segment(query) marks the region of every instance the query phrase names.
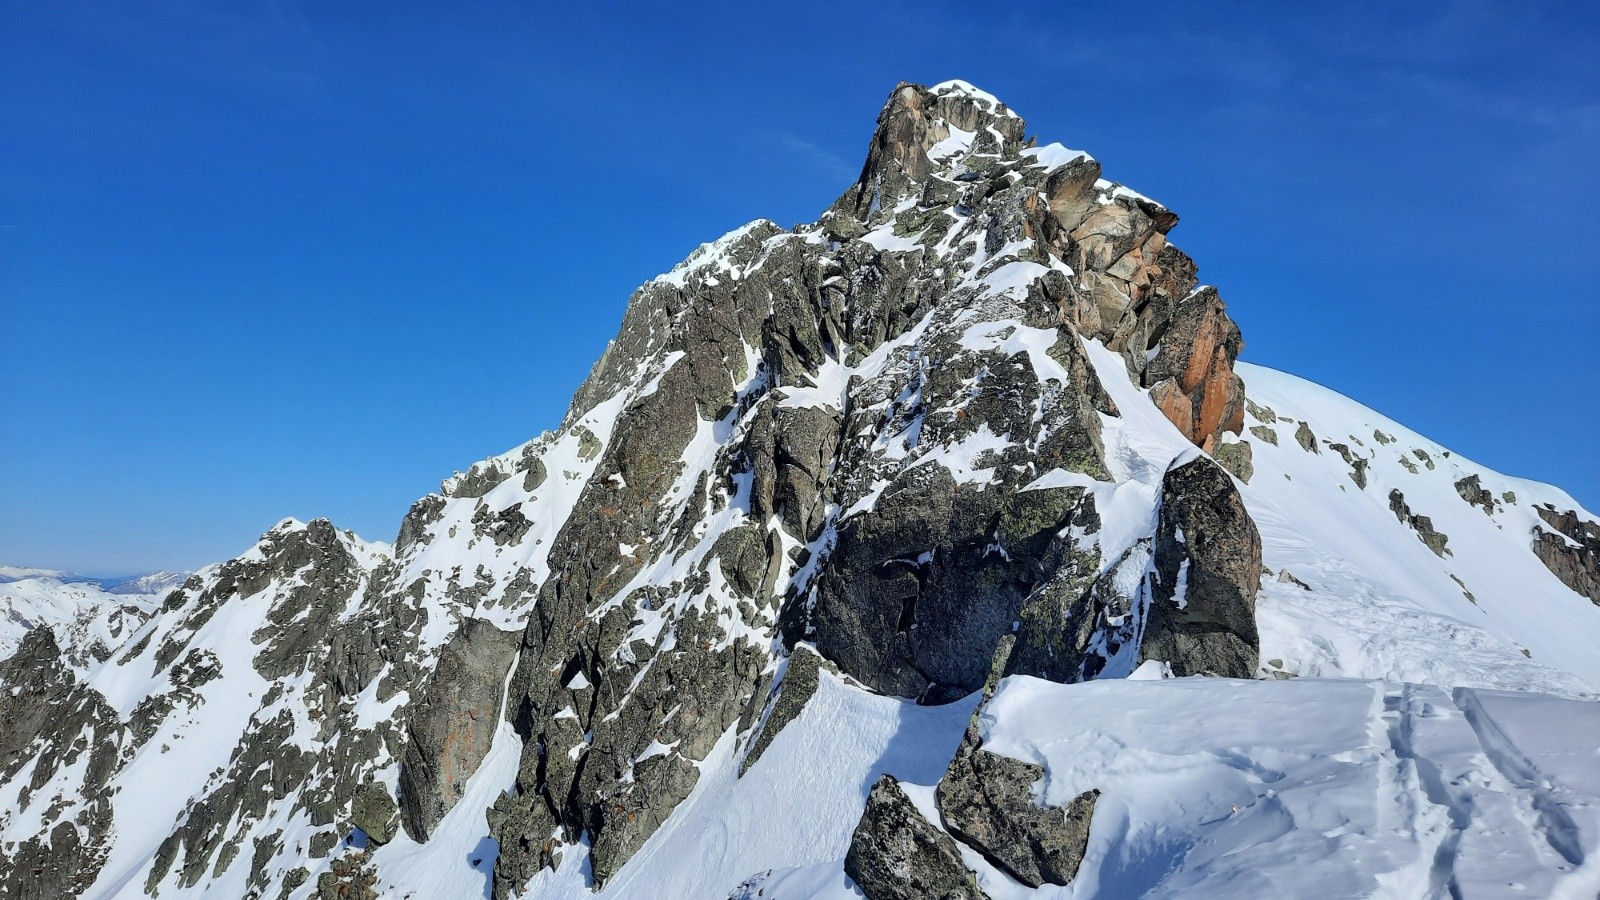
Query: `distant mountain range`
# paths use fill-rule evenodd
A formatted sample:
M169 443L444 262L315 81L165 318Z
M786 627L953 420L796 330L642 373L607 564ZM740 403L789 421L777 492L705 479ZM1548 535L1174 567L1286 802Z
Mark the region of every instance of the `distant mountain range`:
M0 658L11 656L28 630L44 625L58 630L58 640L67 640L75 633L87 633L84 628L115 610L126 609L131 613L148 614L165 595L188 579L190 573L162 571L104 578L80 575L56 570L0 565Z

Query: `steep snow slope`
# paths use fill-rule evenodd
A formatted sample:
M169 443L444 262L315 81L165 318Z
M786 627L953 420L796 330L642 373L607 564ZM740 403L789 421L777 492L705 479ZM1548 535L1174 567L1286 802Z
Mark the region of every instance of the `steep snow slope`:
M653 839L595 897L607 898L725 897L756 870L811 865L842 874L838 866L870 786L885 772L913 781L936 781L949 759L978 698L934 708L874 694L824 671L815 696L746 774L740 776L741 749L730 732L703 763L700 783ZM429 843L421 847L403 837L374 854L384 888L395 896L470 897L487 890L486 871L472 861L492 859L493 848L483 842L481 818L453 813ZM522 896L531 900L590 896L587 856L576 853L534 879ZM480 771L468 793L478 790L478 778L491 782L490 791L505 790L514 771L488 764Z
M1600 690L1600 607L1561 583L1530 550L1535 533L1550 530L1533 510L1541 504L1595 518L1558 488L1504 475L1471 462L1394 421L1326 388L1274 370L1240 363L1252 405L1243 439L1252 449L1254 474L1243 492L1252 516L1262 531L1265 565L1278 575L1266 578L1257 602L1264 660L1294 674L1394 679L1439 685L1502 688L1593 698ZM1428 516L1434 532L1447 538L1444 555L1437 554L1390 507L1395 490L1413 515ZM1295 438L1303 422L1310 435L1310 451ZM1467 486L1481 504L1476 506L1462 493Z

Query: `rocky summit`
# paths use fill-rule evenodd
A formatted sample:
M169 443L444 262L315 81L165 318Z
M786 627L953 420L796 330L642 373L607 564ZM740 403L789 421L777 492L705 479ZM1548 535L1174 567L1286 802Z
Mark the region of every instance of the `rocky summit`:
M705 245L633 294L619 330L555 430L472 466L411 506L392 545L366 541L324 520L279 523L241 556L195 573L157 605L118 607L115 629L27 628L0 677L0 898L174 898L949 897L1075 896L1498 896L1513 880L1529 896L1592 896L1600 887L1600 705L1600 522L1559 489L1494 473L1327 389L1240 361L1241 329L1170 236L1178 215L1104 175L1093 156L1029 138L1024 120L993 96L959 81L895 87L880 113L860 176L816 221L788 229L757 220Z

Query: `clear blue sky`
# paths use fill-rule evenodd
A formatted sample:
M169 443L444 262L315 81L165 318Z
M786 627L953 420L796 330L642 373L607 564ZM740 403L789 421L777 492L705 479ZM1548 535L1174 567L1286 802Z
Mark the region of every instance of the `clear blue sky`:
M969 80L1008 101L1041 137L1095 153L1110 176L1168 204L1184 217L1174 236L1222 291L1247 338L1246 358L1328 384L1503 472L1556 482L1600 510L1600 351L1600 6L1592 3L1236 3L1219 13L1191 3L1059 3L995 12L988 3L618 4L309 4L187 1L143 3L5 3L0 20L0 562L97 572L196 566L237 553L279 518L326 516L369 537L391 540L407 505L453 471L556 425L570 395L615 329L632 289L706 240L755 217L808 222L854 178L881 103L896 81Z

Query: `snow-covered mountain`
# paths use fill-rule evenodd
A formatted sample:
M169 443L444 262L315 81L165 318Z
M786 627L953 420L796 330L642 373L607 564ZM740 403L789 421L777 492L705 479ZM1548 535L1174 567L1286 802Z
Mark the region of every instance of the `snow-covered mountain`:
M28 630L43 626L53 628L58 640L82 653L104 656L155 610L164 596L187 580L189 573L160 572L109 579L99 579L53 570L0 565L0 660L13 654Z
M1492 472L1325 388L1238 361L1240 331L1168 236L1178 216L1102 174L1088 154L1024 140L1024 122L995 98L963 82L897 86L884 107L860 178L815 222L789 230L758 220L708 244L633 295L620 330L555 431L474 465L411 506L391 547L317 521L282 521L239 557L201 571L98 655L47 627L32 628L0 674L0 894L18 897L872 897L1594 897L1600 885L1600 523L1561 490Z

